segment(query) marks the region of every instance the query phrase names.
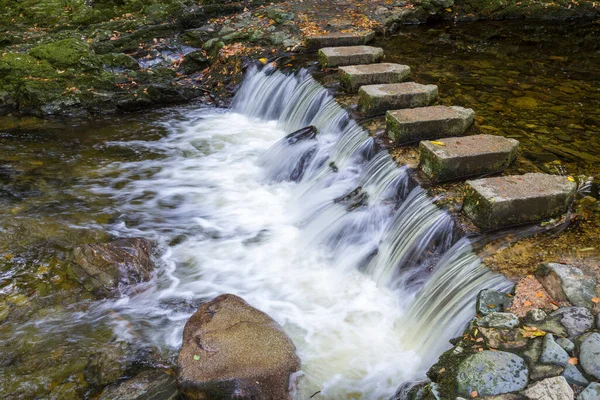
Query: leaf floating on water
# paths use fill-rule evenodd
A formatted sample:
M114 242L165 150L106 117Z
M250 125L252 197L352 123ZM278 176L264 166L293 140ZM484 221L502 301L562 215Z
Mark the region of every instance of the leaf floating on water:
M430 143L441 146L445 146L446 145L442 142L438 141L430 141Z

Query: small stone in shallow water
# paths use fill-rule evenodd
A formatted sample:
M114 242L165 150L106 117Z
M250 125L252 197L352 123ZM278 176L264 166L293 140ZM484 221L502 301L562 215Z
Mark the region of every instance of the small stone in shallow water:
M548 378L533 385L526 389L522 393L527 399L534 400L572 400L574 396L573 391L567 382L564 377L555 377L551 378Z
M501 351L492 351L486 350L469 356L459 365L456 378L457 384L458 394L463 395L470 396L472 392L476 391L480 396L495 395L519 391L525 388L527 384L529 371L523 359L515 354Z
M560 346L556 343L552 334L547 334L544 338L542 353L540 357L540 362L547 364L555 364L564 367L568 364L569 356L567 352Z

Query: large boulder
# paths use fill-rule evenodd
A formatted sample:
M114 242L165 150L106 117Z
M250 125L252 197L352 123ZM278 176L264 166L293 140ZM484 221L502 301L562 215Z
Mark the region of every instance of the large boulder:
M88 290L100 296L112 296L118 294L119 290L136 283L147 281L151 278L154 265L151 255L153 245L151 241L141 238L127 238L105 243L87 244L74 249L70 270L75 279Z
M534 400L573 400L574 396L573 391L564 377L551 377L553 378L548 378L536 383L522 392L527 399Z
M582 334L589 330L593 327L594 317L590 310L584 307L562 307L550 314L547 322L557 321L565 328L569 336L573 338ZM548 329L544 329L547 331L552 331Z
M475 391L481 396L490 396L519 391L525 388L527 384L529 371L525 361L520 357L511 353L500 351L494 351L486 350L469 356L459 365L456 378L458 394L468 396Z
M580 349L580 360L581 366L586 373L600 380L600 334L596 333L593 333L586 338L582 343Z
M177 381L180 392L188 399L233 399L280 400L289 399L290 376L300 368L300 361L295 352L295 346L277 323L266 314L252 307L239 297L226 293L204 304L200 308L187 322L183 334L183 344L178 359L178 372Z
M568 302L575 306L593 308L594 306L593 298L597 297L595 289L596 283L593 277L587 276L578 268L568 265L556 263L543 263L537 269L535 275L546 290L557 302Z

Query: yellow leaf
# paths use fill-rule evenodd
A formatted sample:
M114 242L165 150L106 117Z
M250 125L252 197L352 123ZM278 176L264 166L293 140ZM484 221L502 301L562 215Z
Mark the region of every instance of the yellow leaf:
M572 182L576 182L575 181L574 177L570 176L568 176L567 179Z
M268 60L267 59L263 57L264 58L259 58L259 60L262 64L266 64Z
M595 297L591 299L592 302L596 304L600 303L600 298L596 297Z
M441 146L445 146L446 145L442 142L438 141L430 141L430 143Z

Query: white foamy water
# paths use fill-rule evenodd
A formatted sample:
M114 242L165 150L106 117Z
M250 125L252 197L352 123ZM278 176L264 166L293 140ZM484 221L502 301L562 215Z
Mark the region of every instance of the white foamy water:
M420 188L410 190L405 169L397 168L387 153L378 151L368 137L315 81L304 75L291 76L251 71L231 112L206 109L186 112L168 124L170 135L156 142L116 143L112 145L150 148L165 155L160 159L110 165L93 190L111 196L121 205L122 221L113 227L117 235L145 235L163 244L162 265L154 282L142 285L138 293L97 307L113 310L129 322L115 328L124 339L140 334L149 342L175 351L180 346L183 326L199 302L224 293L235 293L279 322L296 344L303 367L297 399L305 399L319 391L315 399L388 399L402 382L420 377L438 355L431 352L446 349L448 339L460 331L473 313L464 310L483 287L504 287L504 280L486 270L462 241L453 247L451 219L431 202ZM287 143L285 135L308 124L318 127L317 138L294 144ZM452 297L439 294L460 285ZM302 158L302 170L294 170ZM420 344L415 328L424 338ZM470 276L478 277L472 282L464 280ZM436 323L426 324L421 316Z

